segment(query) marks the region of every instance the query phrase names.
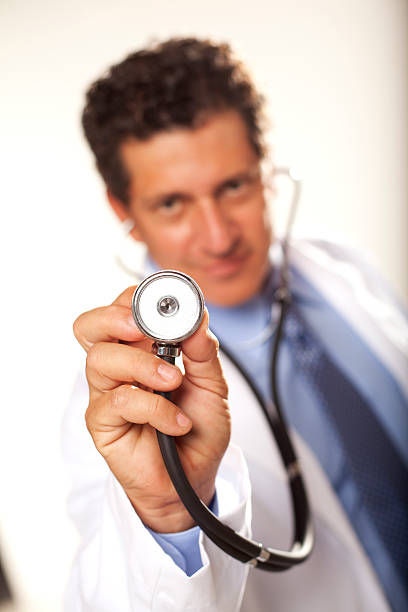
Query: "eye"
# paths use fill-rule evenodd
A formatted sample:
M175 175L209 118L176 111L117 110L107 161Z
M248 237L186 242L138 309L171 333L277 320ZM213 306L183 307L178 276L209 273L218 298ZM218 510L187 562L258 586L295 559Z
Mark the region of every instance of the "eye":
M182 201L180 197L176 195L170 195L157 203L156 208L157 210L166 214L174 214L181 211L182 205Z
M180 200L176 197L169 197L160 202L159 206L162 208L166 209L170 209L174 208L179 201Z
M243 181L239 179L232 179L225 183L224 188L225 191L233 191L231 192L238 191L243 185Z
M232 178L226 181L219 189L218 194L221 197L235 200L244 196L247 192L248 181L241 177L242 178Z

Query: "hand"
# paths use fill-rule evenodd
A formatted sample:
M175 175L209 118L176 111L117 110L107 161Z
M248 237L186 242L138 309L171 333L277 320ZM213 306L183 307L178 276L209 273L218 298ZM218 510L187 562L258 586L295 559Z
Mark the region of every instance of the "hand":
M110 305L84 313L74 323L74 335L87 353L86 373L90 392L90 400L86 415L86 424L97 448L122 486L142 521L156 532L175 532L190 528L195 524L178 497L165 468L158 445L155 429L177 437L177 448L186 475L199 497L208 505L214 494L217 469L228 444L230 435L230 419L227 401L227 389L218 356L218 341L208 328L208 315L206 311L200 328L182 344L185 375L175 366L166 363L151 352L152 341L144 336L135 325L131 312L131 300L135 287L130 287ZM151 389L162 391L175 390L172 395L173 403L151 392Z

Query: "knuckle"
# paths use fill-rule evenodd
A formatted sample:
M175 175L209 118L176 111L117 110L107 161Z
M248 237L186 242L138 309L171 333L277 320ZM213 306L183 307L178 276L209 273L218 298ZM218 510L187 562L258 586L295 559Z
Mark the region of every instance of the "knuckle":
M89 349L87 354L86 363L87 370L95 370L99 367L103 353L103 347L102 343L94 343Z
M215 355L217 358L218 356L220 344L218 339L213 332L209 329L207 329L206 334L206 336L208 344L208 353L211 355Z
M132 361L132 366L136 379L138 379L138 376L143 373L146 384L153 383L153 381L157 380L158 371L157 371L160 361L150 353L140 348L134 347L132 353L131 357Z
M107 322L109 322L117 318L122 313L124 309L118 305L112 304L101 308L101 313L104 318Z
M85 423L88 431L92 436L93 427L92 429L93 415L94 411L93 406L90 402L85 413Z
M212 343L216 353L218 356L220 345L220 343L218 339L213 332L209 330L209 338L211 343Z
M130 385L122 385L117 387L110 392L110 399L111 407L113 411L120 414L127 406L129 399L129 391Z
M110 336L110 330L115 329L117 323L124 319L128 310L126 307L114 304L113 304L99 308L99 321L98 323L103 330L106 330L109 335ZM109 337L111 341L116 339L116 334L115 337Z
M151 396L148 409L149 415L149 417L156 417L160 415L162 407L162 400L161 396L152 393Z
M76 318L76 319L73 324L73 331L74 335L78 342L80 342L81 332L82 314Z
M127 389L128 385L122 385L119 387L117 387L110 392L110 400L111 406L113 411L120 413L126 405L128 400L128 396Z
M220 343L218 339L213 333L214 332L209 331L209 337L212 347L213 352L212 353L211 361L215 364L216 368L220 370L221 371L221 375L223 376L222 371L222 369L220 357Z
M222 371L221 373L221 379L222 393L224 397L228 397L229 392L229 388L225 377Z

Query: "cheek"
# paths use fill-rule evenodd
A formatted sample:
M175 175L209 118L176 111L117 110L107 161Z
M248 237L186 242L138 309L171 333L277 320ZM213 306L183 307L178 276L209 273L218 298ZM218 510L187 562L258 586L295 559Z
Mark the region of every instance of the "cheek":
M143 234L143 240L146 244L153 258L162 267L177 267L175 264L186 259L193 250L195 242L191 238L191 234L190 229L182 224L166 227L158 224L157 228Z
M269 240L271 233L271 227L270 220L264 205L261 203L251 209L246 210L240 219L240 226L243 234L250 238L264 239Z

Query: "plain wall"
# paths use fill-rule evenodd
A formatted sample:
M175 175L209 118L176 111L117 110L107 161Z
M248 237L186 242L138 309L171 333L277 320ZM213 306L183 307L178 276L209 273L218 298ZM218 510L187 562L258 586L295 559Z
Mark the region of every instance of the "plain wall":
M61 420L76 373L84 358L71 333L72 321L81 311L111 301L123 287L112 263L119 238L118 224L105 203L104 190L81 135L79 120L85 89L106 67L152 38L191 34L229 41L251 69L258 84L268 96L272 123L273 157L278 165L295 165L304 177L303 196L295 233L334 236L366 251L403 300L408 298L407 197L408 146L407 141L408 75L407 6L405 0L283 0L253 0L249 3L215 0L198 3L185 0L134 2L129 0L5 1L0 3L1 95L1 183L2 317L2 420L0 430L1 491L0 504L0 550L22 610L54 612L61 607L61 596L76 545L76 533L65 515L65 500L69 483L62 464L60 448Z

